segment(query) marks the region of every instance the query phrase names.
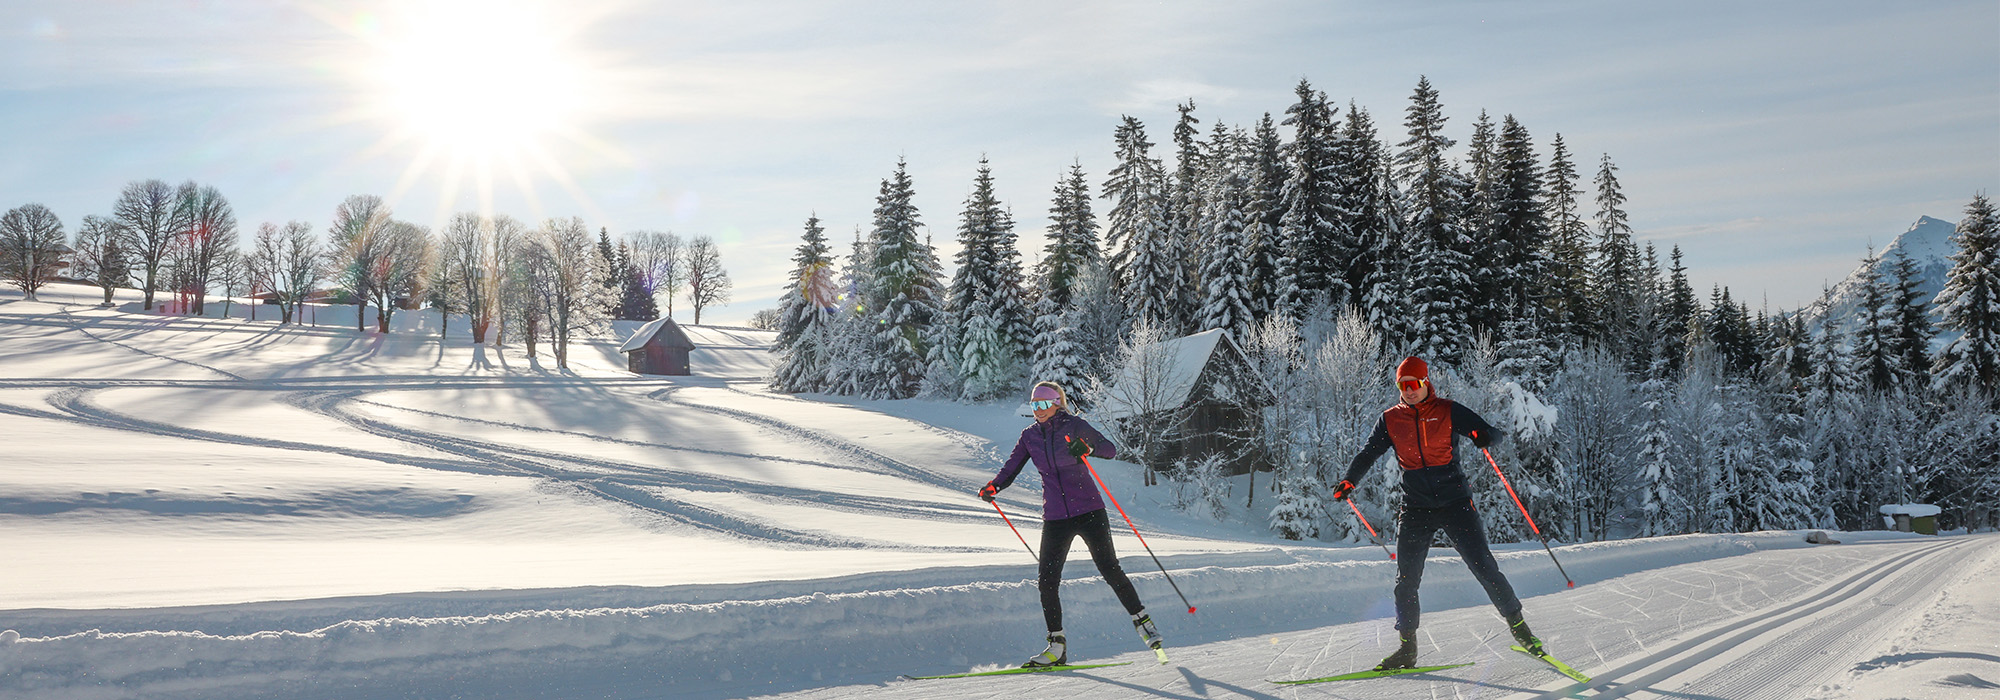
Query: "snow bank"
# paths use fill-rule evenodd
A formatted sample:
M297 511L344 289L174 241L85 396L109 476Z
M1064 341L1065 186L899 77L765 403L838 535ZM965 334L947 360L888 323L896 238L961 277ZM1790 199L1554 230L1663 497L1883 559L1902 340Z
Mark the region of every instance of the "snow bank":
M678 696L736 696L1009 662L1030 652L1040 636L1039 601L1024 566L982 571L992 579L942 585L897 584L967 578L965 570L872 576L868 589L822 592L854 587L852 581L830 580L704 588L697 596L711 601L637 606L561 607L575 595L557 591L519 602L524 609L544 601L553 607L487 614L351 618L304 631L275 629L237 634L210 634L200 627L244 629L245 607L218 607L177 622L182 629L83 632L41 637L0 636L0 695L27 697L156 697L162 695L309 697L408 694L428 684L502 697L552 688L585 687L608 677L656 683ZM1200 643L1390 617L1391 563L1358 558L1365 548L1193 556L1169 561L1179 586L1201 610L1197 615L1177 613L1178 599L1144 556L1124 561L1172 645ZM1643 570L1772 549L1806 547L1796 532L1698 535L1565 546L1556 551L1582 586ZM1086 561L1076 561L1064 592L1072 650L1086 657L1137 650L1124 614ZM1435 551L1424 591L1426 608L1434 610L1486 604L1484 594L1446 549ZM1557 594L1564 585L1543 551L1515 546L1499 555L1522 596ZM1283 563L1189 566L1201 561L1274 561ZM673 589L652 589L627 595L675 598ZM381 599L357 599L347 603L364 613ZM102 612L142 618L158 611Z

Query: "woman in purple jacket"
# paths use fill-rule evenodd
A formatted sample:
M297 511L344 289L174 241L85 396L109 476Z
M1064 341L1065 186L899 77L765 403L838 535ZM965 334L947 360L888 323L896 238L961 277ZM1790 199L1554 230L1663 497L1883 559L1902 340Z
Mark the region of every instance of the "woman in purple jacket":
M1082 458L1090 456L1116 457L1116 447L1085 420L1066 412L1066 396L1058 384L1043 381L1033 388L1030 403L1036 423L1023 431L1013 451L996 477L979 491L979 496L991 503L999 491L1011 485L1027 461L1034 461L1043 483L1044 511L1038 582L1048 634L1048 648L1024 664L1027 668L1068 664L1059 591L1063 570L1073 539L1081 535L1097 567L1129 614L1137 630L1149 647L1158 648L1162 640L1114 552L1104 500Z

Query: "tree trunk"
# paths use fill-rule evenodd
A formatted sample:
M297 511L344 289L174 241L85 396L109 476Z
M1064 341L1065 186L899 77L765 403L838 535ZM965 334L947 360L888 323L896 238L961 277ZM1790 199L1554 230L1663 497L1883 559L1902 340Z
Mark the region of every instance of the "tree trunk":
M475 345L483 345L485 342L485 338L488 327L488 322L478 322L471 325Z
M389 333L389 326L391 315L394 312L386 306L378 306L378 313L377 317L378 327L378 332L385 334Z

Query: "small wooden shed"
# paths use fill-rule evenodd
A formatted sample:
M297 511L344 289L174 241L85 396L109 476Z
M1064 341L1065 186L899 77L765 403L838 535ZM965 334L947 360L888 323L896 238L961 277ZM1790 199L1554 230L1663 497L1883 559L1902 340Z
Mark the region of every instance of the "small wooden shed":
M643 374L687 376L691 374L690 363L690 352L695 346L682 329L669 317L662 317L643 326L620 346L620 350L628 356L628 370L634 373Z
M1110 419L1151 421L1167 428L1165 451L1151 468L1164 471L1182 457L1202 458L1216 453L1224 456L1228 473L1241 474L1270 468L1250 440L1258 431L1264 408L1275 404L1275 392L1253 369L1245 355L1226 332L1216 329L1161 342L1138 351L1134 361L1122 370L1100 410Z

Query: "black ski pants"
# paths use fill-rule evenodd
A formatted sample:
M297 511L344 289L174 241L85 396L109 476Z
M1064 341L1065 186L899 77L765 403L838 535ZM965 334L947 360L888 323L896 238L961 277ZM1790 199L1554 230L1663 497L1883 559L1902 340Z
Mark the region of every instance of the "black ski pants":
M1059 593L1063 569L1073 540L1080 534L1100 573L1111 587L1128 614L1137 614L1143 609L1143 605L1118 560L1112 542L1106 510L1100 509L1089 513L1065 519L1045 521L1042 530L1038 584L1047 628L1051 633L1063 630L1061 605Z
M1420 613L1418 591L1427 555L1436 532L1442 529L1500 613L1510 619L1521 614L1522 605L1493 555L1478 515L1471 500L1459 504L1441 508L1406 507L1402 510L1397 541L1398 574L1394 590L1397 631L1408 633L1418 628Z

